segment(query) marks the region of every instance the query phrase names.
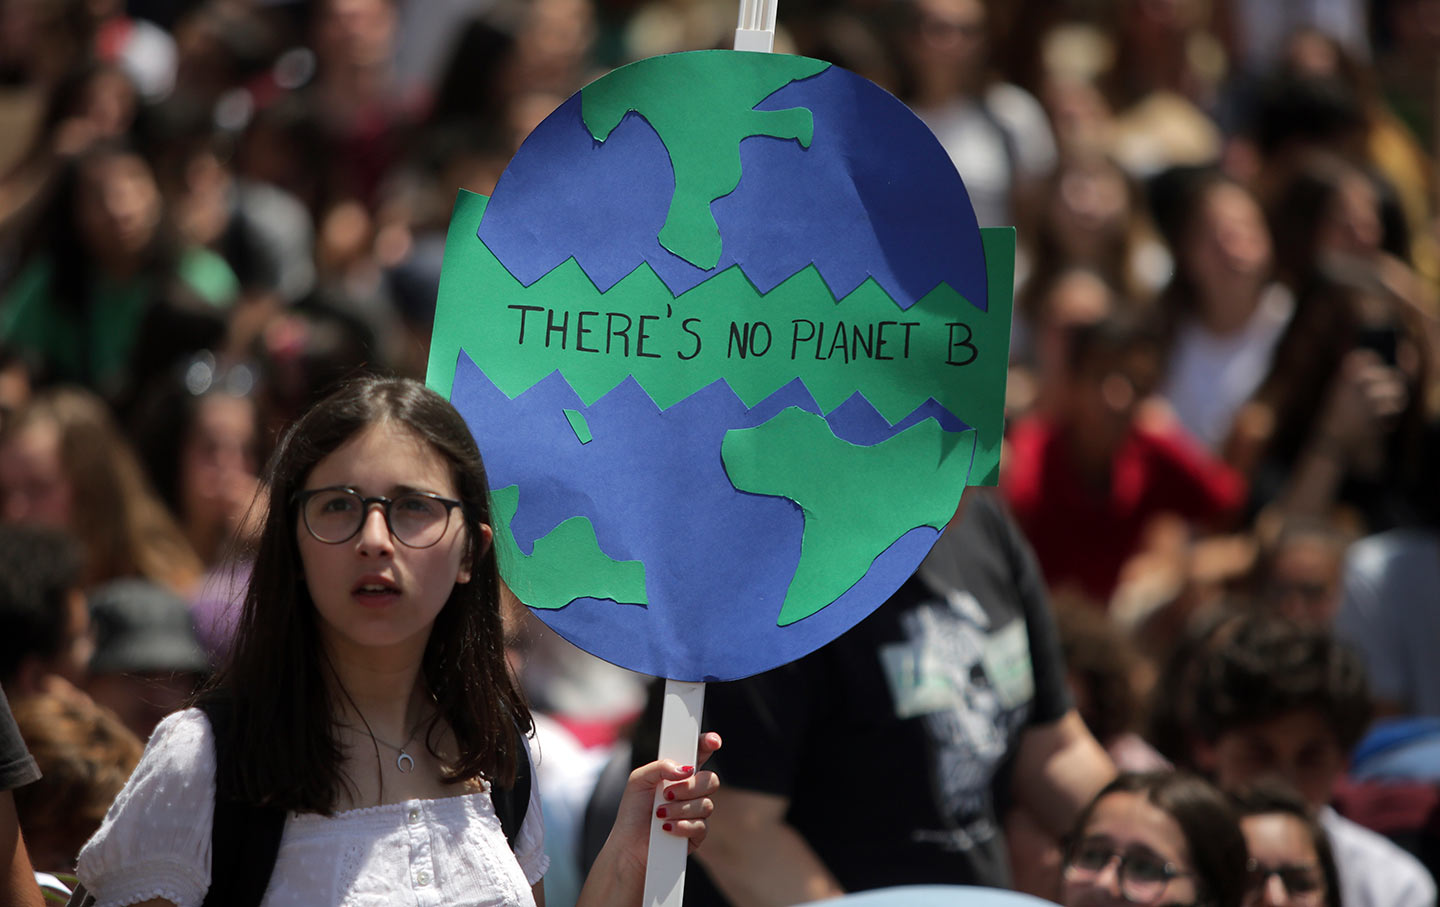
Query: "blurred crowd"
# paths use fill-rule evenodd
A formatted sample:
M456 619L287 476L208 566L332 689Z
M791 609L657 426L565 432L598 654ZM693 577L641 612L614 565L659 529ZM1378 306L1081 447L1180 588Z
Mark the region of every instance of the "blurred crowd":
M829 60L878 82L912 107L956 162L982 226L1017 225L1019 255L1000 495L1037 555L1081 717L1121 769L1180 765L1227 787L1226 756L1286 775L1312 811L1334 808L1440 870L1440 474L1438 152L1440 148L1440 2L1432 0L794 0L780 5L777 49ZM182 705L226 651L269 448L280 428L341 377L365 370L423 377L446 225L457 188L488 194L527 133L580 86L618 64L664 52L731 45L736 9L725 0L0 0L0 681L46 778L15 795L35 867L68 872L161 717ZM513 660L540 715L552 906L565 903L582 871L586 806L616 742L644 724L645 682L571 648L515 608ZM1009 815L1014 884L1050 896L1055 888L1053 850ZM1236 754L1226 749L1230 732L1298 714L1314 721Z

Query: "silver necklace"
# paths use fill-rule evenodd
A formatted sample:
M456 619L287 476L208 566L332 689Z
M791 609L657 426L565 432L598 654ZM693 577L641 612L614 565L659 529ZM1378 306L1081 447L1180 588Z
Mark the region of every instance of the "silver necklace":
M397 752L396 762L397 770L403 773L409 773L414 770L415 760L406 750L413 741L418 733L420 725L418 723L413 729L403 745L397 746L379 737L370 729L367 722L364 730L372 741L383 745ZM353 730L361 730L352 725L343 725Z
M397 770L403 773L408 773L414 770L415 760L405 749L412 743L418 731L418 724L412 731L409 737L402 746L397 746L376 736L372 731L370 735L375 741L389 747L397 752L396 762Z

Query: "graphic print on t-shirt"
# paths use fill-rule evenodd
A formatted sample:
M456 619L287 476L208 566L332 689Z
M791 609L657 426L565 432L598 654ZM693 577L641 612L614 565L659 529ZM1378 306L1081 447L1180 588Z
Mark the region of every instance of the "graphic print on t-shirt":
M971 594L951 593L948 602L936 601L905 614L900 622L907 639L882 647L880 654L898 718L921 718L932 743L931 771L940 810L959 824L987 812L989 786L1013 730L1025 721L1033 693L1029 648L1022 621L1012 621L992 635L988 614Z

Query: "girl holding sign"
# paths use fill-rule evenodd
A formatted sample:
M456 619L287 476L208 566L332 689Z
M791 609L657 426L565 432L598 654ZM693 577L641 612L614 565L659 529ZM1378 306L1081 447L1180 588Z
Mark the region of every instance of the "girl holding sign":
M444 399L414 381L370 378L345 386L297 421L281 441L267 473L270 500L229 665L194 708L174 714L159 725L138 768L79 860L78 874L99 905L328 904L543 904L543 828L522 731L530 729L530 714L505 665L487 482L478 450L463 419ZM652 814L695 847L705 835L715 776L659 760L632 772L616 825L580 897L581 904L635 904L640 901ZM700 762L720 745L717 734L700 740ZM653 807L657 786L664 789L663 807Z

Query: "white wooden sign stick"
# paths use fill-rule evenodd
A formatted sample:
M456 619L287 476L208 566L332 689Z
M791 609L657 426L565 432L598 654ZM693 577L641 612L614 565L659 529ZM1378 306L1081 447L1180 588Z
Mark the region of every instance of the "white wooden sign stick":
M704 697L704 683L690 683L666 679L658 754L660 759L671 759L682 765L695 765ZM663 831L662 825L667 821L655 817L652 810L652 823L648 854L644 895L642 903L645 907L682 907L688 840ZM662 784L657 789L653 807L657 808L667 803L663 793L666 785Z
M739 16L734 46L737 51L773 52L777 0L741 0Z

